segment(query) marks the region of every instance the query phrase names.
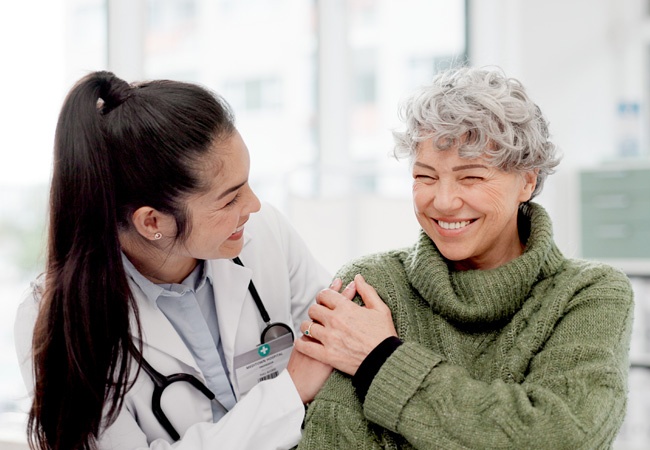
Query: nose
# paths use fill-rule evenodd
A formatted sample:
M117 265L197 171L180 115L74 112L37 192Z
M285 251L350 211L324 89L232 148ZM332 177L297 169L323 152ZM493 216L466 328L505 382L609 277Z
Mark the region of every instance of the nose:
M459 209L462 205L462 201L459 195L459 192L457 188L453 183L445 182L441 180L436 184L433 201L433 205L436 210L440 212L451 212Z
M247 206L248 206L249 211L247 212L252 213L259 211L261 207L261 204L259 199L256 195L248 183L246 185L248 192L246 193L248 202Z

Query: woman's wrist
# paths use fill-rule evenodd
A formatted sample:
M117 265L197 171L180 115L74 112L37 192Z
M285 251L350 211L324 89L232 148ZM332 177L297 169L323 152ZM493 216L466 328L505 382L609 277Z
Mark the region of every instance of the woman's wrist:
M390 336L384 340L374 348L362 362L352 378L352 383L356 391L358 396L362 403L365 401L366 395L373 380L385 362L403 342L397 336Z

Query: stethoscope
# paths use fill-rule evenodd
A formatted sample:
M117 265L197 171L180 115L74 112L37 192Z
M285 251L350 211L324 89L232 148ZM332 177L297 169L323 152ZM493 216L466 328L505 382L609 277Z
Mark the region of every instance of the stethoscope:
M174 441L180 440L180 436L163 411L161 407L161 398L164 391L168 386L176 382L187 382L202 393L208 399L215 402L225 413L227 410L215 396L215 394L209 389L197 378L191 374L179 373L166 376L157 371L150 365L136 348L132 348L134 355L140 366L148 375L151 379L154 385L152 397L152 410L157 420ZM252 296L263 320L267 326L261 331L260 344L266 343L282 336L290 334L293 340L293 330L287 324L279 322L271 323L270 317L254 285L252 279L247 287ZM245 267L239 257L235 257L232 261L241 266Z

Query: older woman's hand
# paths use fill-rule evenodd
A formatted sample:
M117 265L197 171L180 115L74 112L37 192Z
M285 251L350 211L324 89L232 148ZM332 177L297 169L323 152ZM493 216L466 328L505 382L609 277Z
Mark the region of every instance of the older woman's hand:
M312 321L306 321L301 324L302 337L296 341L295 348L305 354L350 375L354 375L361 363L371 351L387 337L397 336L390 311L378 295L373 287L369 285L361 275L357 275L352 283L346 287L341 294L332 288L321 291L317 296L317 304L310 307L309 312ZM355 291L362 297L365 307L350 301Z

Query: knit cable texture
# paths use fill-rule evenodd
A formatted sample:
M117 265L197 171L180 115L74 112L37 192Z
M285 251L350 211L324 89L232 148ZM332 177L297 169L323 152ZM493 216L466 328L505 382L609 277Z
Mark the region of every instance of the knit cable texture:
M526 229L519 232L528 236L524 255L494 270L454 271L423 231L413 247L362 257L339 270L345 284L360 272L390 307L399 337L405 342L385 362L370 385L364 404L360 403L348 376L336 371L308 409L304 433L299 449L378 449L383 448L426 449L609 449L623 421L626 405L629 344L632 324L633 296L630 282L622 272L603 264L565 258L553 243L551 221L542 206L530 203L521 222Z

